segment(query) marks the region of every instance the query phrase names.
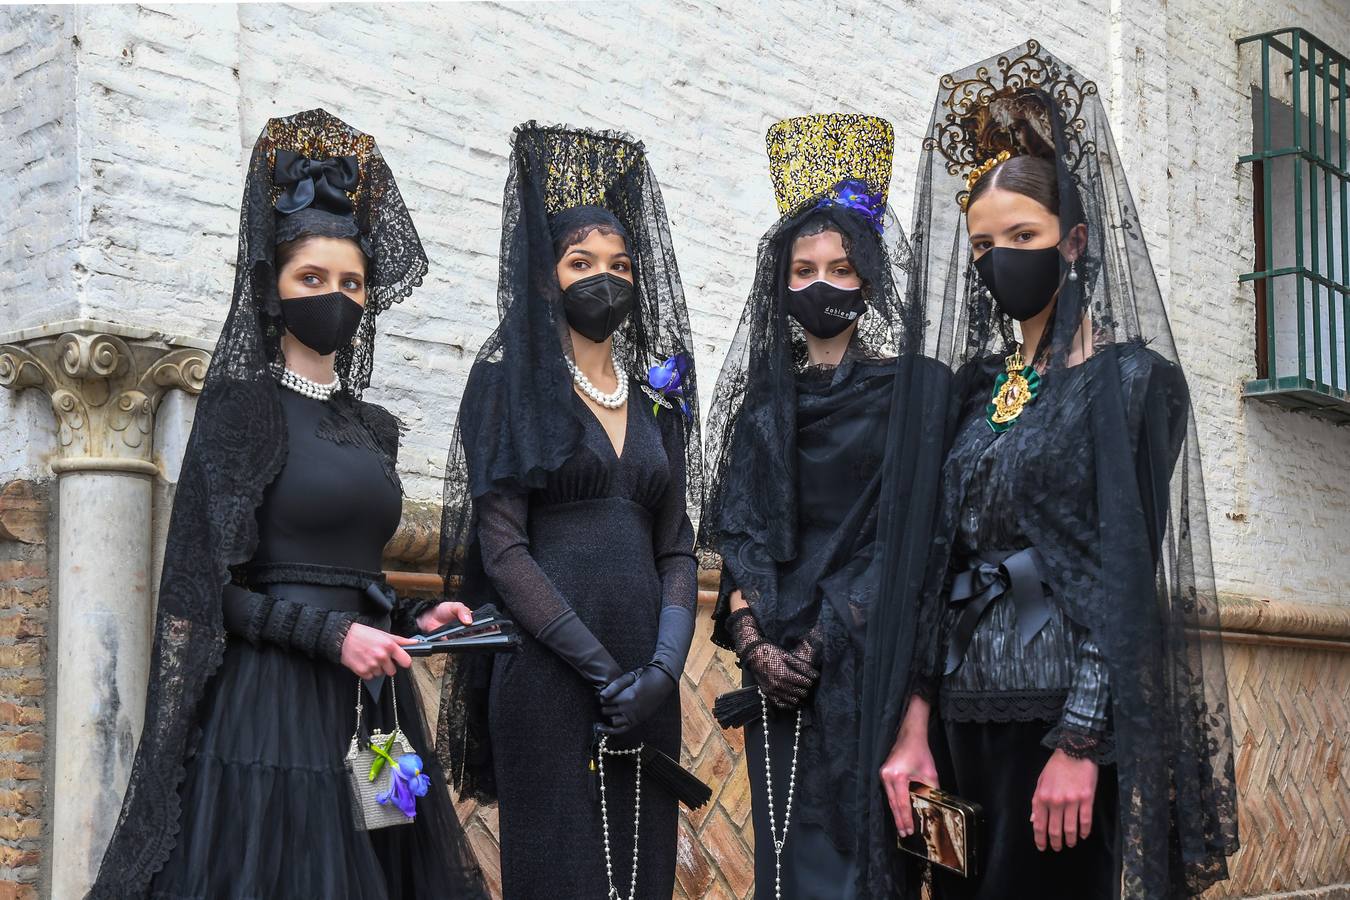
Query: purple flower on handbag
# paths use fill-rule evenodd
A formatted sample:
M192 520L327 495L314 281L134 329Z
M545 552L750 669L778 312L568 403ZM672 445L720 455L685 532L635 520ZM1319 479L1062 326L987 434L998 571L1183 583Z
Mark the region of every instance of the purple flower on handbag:
M689 365L688 358L681 354L670 357L661 364L650 367L648 371L648 383L655 392L665 398L668 402L678 400L681 410L688 420L690 414L682 392L684 379L688 371ZM659 400L653 403L653 414L657 414L662 404Z
M422 773L422 761L417 754L410 753L400 756L390 768L391 780L389 790L379 793L375 799L381 804L393 802L407 818L414 818L416 814L416 798L426 796L430 786L430 777Z
M859 213L870 222L878 233L883 233L884 223L885 202L882 195L871 193L863 181L849 178L842 181L837 184L830 195L823 198L818 202L815 208L820 209L837 206L847 208Z

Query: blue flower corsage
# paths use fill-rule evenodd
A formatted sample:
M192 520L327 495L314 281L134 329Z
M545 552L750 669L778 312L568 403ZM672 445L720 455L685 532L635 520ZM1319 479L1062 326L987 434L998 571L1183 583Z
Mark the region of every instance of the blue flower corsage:
M681 354L670 357L661 364L650 367L648 371L648 384L640 386L642 390L653 402L652 410L654 415L659 415L660 408L673 409L677 401L687 421L692 417L683 396L683 384L689 368L688 358Z

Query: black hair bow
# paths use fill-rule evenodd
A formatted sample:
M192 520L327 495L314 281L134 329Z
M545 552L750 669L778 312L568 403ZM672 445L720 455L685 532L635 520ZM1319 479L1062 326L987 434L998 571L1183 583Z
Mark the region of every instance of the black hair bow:
M358 184L359 166L356 156L335 157L321 160L314 160L302 157L290 151L278 149L275 156L274 184L286 188L275 202L275 209L284 214L291 214L311 206L337 213L352 212L353 206L346 192L355 190Z

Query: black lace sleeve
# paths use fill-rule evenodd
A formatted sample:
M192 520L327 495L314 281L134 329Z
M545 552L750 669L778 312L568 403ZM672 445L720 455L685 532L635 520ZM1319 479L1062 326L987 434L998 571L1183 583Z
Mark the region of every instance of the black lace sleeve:
M662 582L662 606L677 605L693 612L697 602L697 562L693 549L694 535L686 501L685 445L684 427L679 414L663 409L660 414L662 435L670 467L670 479L656 512L653 533L653 549L656 566Z
M527 529L528 515L528 497L521 493L492 491L477 500L477 531L482 553L483 568L511 615L519 625L532 635L537 635L547 625L571 607L530 554Z
M303 653L312 658L321 658L336 663L340 662L342 645L351 626L357 619L357 614L324 609L248 590L232 583L223 589L222 608L225 630L254 644L268 643Z

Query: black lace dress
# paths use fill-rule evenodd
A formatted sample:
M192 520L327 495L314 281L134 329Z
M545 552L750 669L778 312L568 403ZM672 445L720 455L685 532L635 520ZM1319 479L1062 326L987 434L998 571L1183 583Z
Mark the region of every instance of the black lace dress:
M663 408L656 417L634 381L626 409L627 425L621 455L617 455L602 425L578 395L570 396L585 431L581 445L562 466L548 474L546 486L527 495L490 493L478 500L478 531L485 571L509 612L523 630L523 652L498 656L492 668L488 715L498 793L503 891L507 900L604 897L608 891L598 783L591 767L594 725L601 719L595 693L569 665L531 637L570 606L625 672L646 664L655 650L660 612L666 604L695 605L697 586L692 530L686 509L681 415ZM677 801L644 778L641 800L637 897L669 900L675 888ZM634 766L628 757L609 757L605 767L614 885L628 897L634 837ZM612 744L615 748L647 742L678 759L682 742L678 689L654 717Z
M399 723L432 780L432 789L418 801L414 822L369 832L356 829L344 761L355 726L358 678L337 662L343 637L357 616L372 624L410 627L410 609L383 610L354 585L379 579L383 548L399 522L402 496L386 458L361 443L341 443L318 435L327 410L324 402L282 390L279 395L287 429L287 458L258 511L259 541L253 560L236 574L239 583L226 589L224 616L230 635L223 663L207 687L200 713L202 732L179 794L181 813L176 845L150 888L154 899L382 900L400 898L486 897L427 736L413 684L405 669L380 687L378 703L362 688L366 722L389 731L397 697Z

